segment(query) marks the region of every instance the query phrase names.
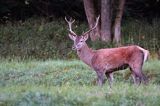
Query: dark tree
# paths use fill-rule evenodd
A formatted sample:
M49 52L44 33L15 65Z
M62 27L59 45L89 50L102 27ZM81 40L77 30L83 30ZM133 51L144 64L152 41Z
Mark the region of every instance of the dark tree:
M110 41L111 39L111 0L101 0L101 40L104 41Z
M84 6L87 18L89 26L89 28L92 28L94 26L96 17L97 17L96 13L96 9L94 4L94 0L83 0L84 2ZM90 32L90 37L92 41L97 40L95 39L99 39L100 35L99 28L99 24L98 26L95 30L95 31Z
M93 41L100 38L103 42L104 41L108 42L113 40L112 38L114 38L114 41L116 41L117 44L120 43L121 33L121 22L124 8L125 0L101 0L97 2L94 1L96 0L83 0L86 14L89 26L90 27L92 27L93 26L95 22L95 18L99 15L101 15L100 25L98 27L94 32L90 33L91 40ZM101 5L96 6L96 3ZM118 2L118 5L114 4ZM113 13L113 10L115 10L115 13Z
M114 41L119 45L120 45L121 35L121 22L124 9L125 1L126 0L119 0L118 6L117 9L116 13L117 11L114 23L113 31Z

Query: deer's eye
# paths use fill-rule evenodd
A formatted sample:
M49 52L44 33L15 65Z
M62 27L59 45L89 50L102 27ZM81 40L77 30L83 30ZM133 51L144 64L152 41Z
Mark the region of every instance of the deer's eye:
M79 41L82 42L84 41Z

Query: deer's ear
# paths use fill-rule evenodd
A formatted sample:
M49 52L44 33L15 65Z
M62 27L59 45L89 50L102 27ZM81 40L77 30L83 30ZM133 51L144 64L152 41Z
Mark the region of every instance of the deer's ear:
M88 39L89 35L87 34L83 36L83 39L86 41Z
M71 34L67 35L71 38L70 39L74 41L76 38L77 37Z

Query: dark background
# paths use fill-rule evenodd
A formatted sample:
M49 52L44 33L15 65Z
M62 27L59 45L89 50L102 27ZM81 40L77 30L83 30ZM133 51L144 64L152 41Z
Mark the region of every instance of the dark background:
M58 18L66 16L71 16L75 18L84 21L82 20L86 20L86 18L83 5L83 0L0 0L0 21L1 23L5 23L7 21L14 21L21 20L23 21L31 17L47 17L50 21L54 17ZM160 1L158 0L126 0L124 16L124 18L129 18L131 17L137 19L145 19L149 22L151 22L153 18L158 17L160 17Z

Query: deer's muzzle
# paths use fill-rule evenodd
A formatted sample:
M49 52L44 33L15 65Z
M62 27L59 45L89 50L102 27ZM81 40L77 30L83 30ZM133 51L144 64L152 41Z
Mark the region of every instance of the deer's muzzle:
M72 50L76 50L76 48L73 44L72 49Z

